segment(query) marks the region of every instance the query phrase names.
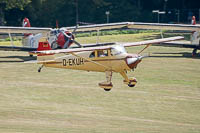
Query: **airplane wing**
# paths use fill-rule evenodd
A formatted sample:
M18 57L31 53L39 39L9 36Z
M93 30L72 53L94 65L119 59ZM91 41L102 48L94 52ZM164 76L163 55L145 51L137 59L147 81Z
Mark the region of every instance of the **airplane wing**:
M79 26L77 30L76 27L77 26L67 27L61 27L70 30L68 31L73 31L75 28L77 32L84 32L101 30L105 30L122 29L148 29L167 30L173 30L192 31L199 31L200 29L200 25L195 25L177 24L173 24L155 23L150 23L132 22L122 22L118 23L114 23L102 24L97 24L85 26ZM16 27L4 26L0 26L0 33L34 33L32 34L41 33L49 33L54 29L50 28L46 28L30 27Z
M87 32L91 31L106 30L121 29L127 29L130 22L121 22L119 23L114 23L102 24L98 24L83 26L78 26L77 30L75 31L78 32ZM62 27L65 28L72 32L76 27L77 26L72 26L74 27Z
M173 30L188 31L198 31L200 30L200 26L199 25L195 25L181 24L173 24L157 23L146 23L134 22L130 22L128 26L128 28L143 29L149 29L164 30Z
M77 30L75 31L80 32L84 32L101 30L105 30L122 29L148 29L167 30L173 30L192 31L199 31L200 29L200 25L196 25L178 24L173 24L155 23L150 23L132 22L122 22L118 23L114 23L102 24L98 24L83 26L79 26ZM46 28L30 27L16 27L4 26L0 26L0 33L31 33L35 34L36 33L48 33L52 31L54 29L50 28ZM73 26L71 27L61 27L70 30L68 31L73 31L76 27L77 26Z
M157 44L167 42L178 40L184 39L184 37L180 36L175 36L177 37L173 37L158 39L150 40L138 42L128 43L123 44L125 48L126 47L137 46L144 45L153 44Z
M199 31L200 29L200 25L196 25L178 24L173 24L155 23L150 23L132 22L120 22L122 23L117 23L101 24L97 24L85 26L79 26L77 30L75 31L80 32L96 31L100 30L123 29L148 29L165 30L172 30L189 31ZM77 27L74 26L72 27L62 27L67 29L69 30L72 31Z
M82 48L93 47L106 46L112 45L116 45L116 43L114 42L108 42L106 43L100 43L86 44L81 44ZM75 46L71 46L68 48L79 48L81 47Z
M52 30L52 28L45 28L31 27L16 27L4 26L0 26L0 33L32 33L33 34L42 33L46 34L45 33L47 34L51 32Z
M67 49L55 50L39 51L35 51L29 52L32 54L52 54L67 53L81 52L86 51L100 50L109 49L110 49L114 46L103 46L101 47L95 47L83 48ZM181 36L175 36L177 37L173 37L160 39L151 40L138 42L129 43L121 44L125 47L138 46L151 44L155 44L171 41L180 40L185 38Z
M165 42L160 44L156 44L156 46L172 47L186 48L191 48L195 49L195 48L199 49L200 48L199 44L194 44L182 42L173 41L171 42Z
M11 46L0 46L0 50L3 51L27 51L28 52L37 50L37 48L21 47Z

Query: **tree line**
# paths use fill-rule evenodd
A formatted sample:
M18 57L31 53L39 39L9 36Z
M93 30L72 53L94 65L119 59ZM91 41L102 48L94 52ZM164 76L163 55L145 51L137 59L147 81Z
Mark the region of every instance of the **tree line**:
M149 22L157 22L157 14L152 12L152 10L156 10L165 11L165 13L160 16L161 22L188 22L192 15L195 15L199 20L200 12L200 1L196 0L0 0L0 25L17 26L21 26L22 19L25 17L29 18L32 26L45 27L56 27L56 19L58 22L60 27L67 26L76 25L77 22L90 23L106 23L107 21L112 22L132 21ZM106 16L106 12L109 13Z

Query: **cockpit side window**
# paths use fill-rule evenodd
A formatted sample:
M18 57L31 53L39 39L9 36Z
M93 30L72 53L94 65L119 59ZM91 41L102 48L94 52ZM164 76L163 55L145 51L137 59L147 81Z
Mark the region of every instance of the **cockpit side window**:
M90 58L94 58L95 56L95 52L92 52L89 57Z
M98 57L103 57L108 56L108 50L99 50L98 53Z

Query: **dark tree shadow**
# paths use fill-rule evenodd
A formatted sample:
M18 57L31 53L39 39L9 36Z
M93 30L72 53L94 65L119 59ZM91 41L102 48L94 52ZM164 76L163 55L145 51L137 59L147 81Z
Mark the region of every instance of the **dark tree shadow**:
M185 52L173 53L163 53L155 52L151 54L154 54L149 57L162 58L187 58L200 59L200 53L196 53L198 54L194 56L191 55L193 54L189 52Z

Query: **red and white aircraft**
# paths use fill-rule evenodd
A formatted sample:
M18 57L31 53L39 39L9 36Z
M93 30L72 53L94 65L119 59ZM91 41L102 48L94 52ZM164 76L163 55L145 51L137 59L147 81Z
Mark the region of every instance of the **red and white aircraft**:
M23 20L22 27L0 27L0 33L8 33L11 38L10 34L13 33L25 33L23 34L22 43L23 47L19 47L11 46L13 47L4 46L0 46L0 49L9 50L20 50L25 51L40 50L39 41L42 37L44 37L48 36L48 41L52 49L63 49L70 47L72 43L74 43L81 47L81 45L77 42L75 40L75 38L73 34L75 32L76 28L73 31L73 33L68 30L66 30L66 28L55 29L47 28L36 28L32 27L28 18L24 18ZM46 35L43 35L45 31ZM12 41L12 38L11 39Z
M76 43L75 38L73 34L76 30L78 28L74 28L74 30L75 31L71 32L65 28L61 28L59 29L52 29L50 33L50 36L48 37L48 41L50 45L51 48L54 49L64 49L70 47L72 43L74 43L78 45L80 48L81 46L77 41ZM37 39L42 37L43 36L39 33L35 35L28 33L30 34L23 34L25 35L23 39L25 42L23 43L25 47L27 45L29 47L38 48L38 43L39 39ZM31 27L30 22L28 18L24 18L23 23L23 27Z

